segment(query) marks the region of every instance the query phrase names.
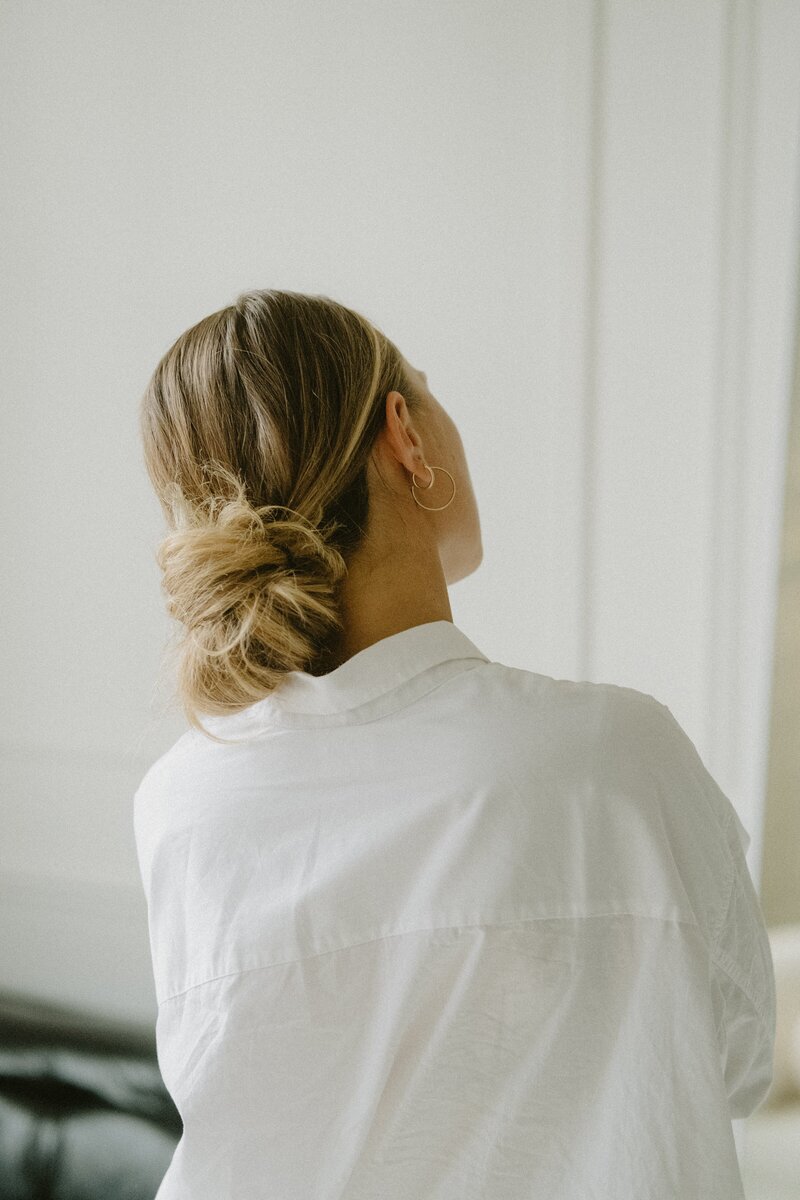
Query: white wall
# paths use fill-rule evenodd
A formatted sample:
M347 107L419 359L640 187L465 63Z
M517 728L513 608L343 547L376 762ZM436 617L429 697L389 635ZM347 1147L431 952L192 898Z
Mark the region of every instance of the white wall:
M150 1024L156 1010L131 820L131 798L145 769L186 727L159 674L168 625L154 555L163 525L140 458L137 402L156 361L180 332L248 287L324 292L367 313L427 372L432 390L459 423L483 515L484 565L452 592L454 618L490 657L560 677L606 680L647 690L672 707L752 832L751 867L758 876L779 525L796 297L800 8L787 0L487 3L375 2L89 3L47 4L7 0L0 11L0 98L4 113L2 330L4 577L3 837L0 876L0 986Z

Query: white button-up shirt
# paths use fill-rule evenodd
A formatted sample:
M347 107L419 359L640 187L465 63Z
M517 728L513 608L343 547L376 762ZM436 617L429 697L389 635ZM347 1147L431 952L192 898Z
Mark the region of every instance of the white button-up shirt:
M363 649L324 677L293 671L275 693L234 716L202 718L209 731L238 742L224 747L191 729L149 768L133 800L136 847L146 900L158 1014L156 1032L159 1066L185 1126L156 1200L734 1200L744 1197L731 1122L758 1107L771 1085L775 1016L774 968L763 917L744 856L749 835L667 706L633 688L558 679L490 661L452 621L436 620L404 630Z

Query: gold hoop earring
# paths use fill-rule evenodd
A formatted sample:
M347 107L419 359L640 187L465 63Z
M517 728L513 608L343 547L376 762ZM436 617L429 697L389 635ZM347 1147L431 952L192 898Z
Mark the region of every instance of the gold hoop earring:
M449 506L456 494L456 486L455 481L449 471L442 467L435 467L427 467L431 473L431 480L429 484L423 485L416 482L416 474L412 472L412 480L411 489L413 498L419 506L430 511L439 511ZM453 492L450 498L444 505L438 506L428 506L421 503L414 494L414 486L423 487L428 490L433 487L435 481L433 473L439 469L449 476L453 484Z

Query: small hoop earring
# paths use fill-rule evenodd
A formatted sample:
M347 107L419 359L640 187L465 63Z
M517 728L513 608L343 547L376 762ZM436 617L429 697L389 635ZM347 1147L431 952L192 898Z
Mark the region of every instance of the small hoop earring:
M430 483L426 485L422 485L417 482L415 473L412 473L412 480L411 489L413 498L419 506L430 511L439 511L449 506L456 494L456 486L455 481L449 471L442 467L433 467L429 466L428 468L431 473L431 479ZM449 476L453 484L453 492L450 498L444 505L438 506L428 506L420 502L414 493L415 486L424 488L429 491L433 486L435 481L434 474L439 469Z

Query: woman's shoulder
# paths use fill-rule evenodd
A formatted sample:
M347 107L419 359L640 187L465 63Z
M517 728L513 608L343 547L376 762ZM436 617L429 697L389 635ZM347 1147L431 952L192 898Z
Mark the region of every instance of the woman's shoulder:
M647 728L659 731L662 737L674 735L676 723L668 707L650 693L633 687L607 682L558 677L499 662L490 662L482 678L483 685L496 701L506 699L511 710L519 710L524 720L530 713L538 721L547 720L555 724L560 719L572 728L610 732L623 736L635 737Z

